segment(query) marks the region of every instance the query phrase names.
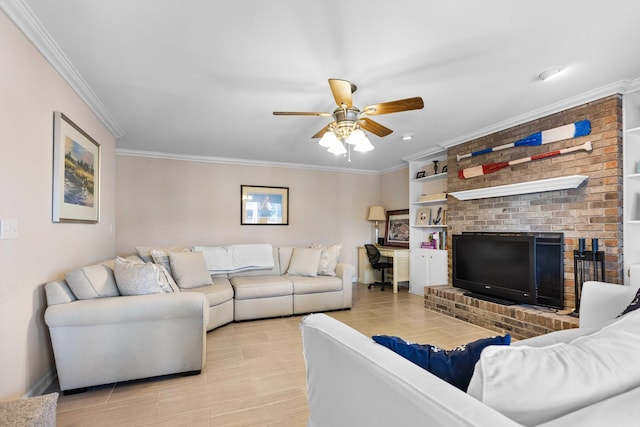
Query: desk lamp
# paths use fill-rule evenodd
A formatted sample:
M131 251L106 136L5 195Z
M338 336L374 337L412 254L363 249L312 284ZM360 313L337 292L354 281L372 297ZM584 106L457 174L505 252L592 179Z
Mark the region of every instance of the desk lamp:
M368 221L375 221L375 244L379 244L379 221L386 221L386 217L384 207L380 206L371 206L369 210Z

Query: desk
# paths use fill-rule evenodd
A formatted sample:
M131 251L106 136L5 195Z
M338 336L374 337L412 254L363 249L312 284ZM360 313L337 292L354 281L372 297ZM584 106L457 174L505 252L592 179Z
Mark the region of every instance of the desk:
M393 276L392 280L393 286L393 293L398 293L398 282L409 281L409 249L386 246L377 246L382 256L392 259L393 265ZM365 284L369 284L375 282L375 270L372 269L366 251L366 247L358 247L358 281Z

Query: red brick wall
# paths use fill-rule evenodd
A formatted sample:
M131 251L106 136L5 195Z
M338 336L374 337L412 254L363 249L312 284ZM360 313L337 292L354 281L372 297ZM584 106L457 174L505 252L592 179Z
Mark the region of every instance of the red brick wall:
M452 192L577 174L590 176L578 189L563 190L522 195L462 201L449 196L447 216L449 247L451 251L451 235L466 231L563 232L565 241L564 278L566 308L574 308L573 250L577 249L578 238L587 238L587 251L592 238L599 238L600 249L605 251L606 281L622 284L622 100L620 96L611 96L452 147L448 151L448 191ZM513 142L536 132L572 123L581 120L591 120L591 135L534 147L517 147L457 161L456 155ZM586 141L592 141L593 151L589 153L584 151L543 159L509 167L487 175L466 179L457 178L457 170L489 163L513 160L581 144ZM448 260L451 268L451 252Z

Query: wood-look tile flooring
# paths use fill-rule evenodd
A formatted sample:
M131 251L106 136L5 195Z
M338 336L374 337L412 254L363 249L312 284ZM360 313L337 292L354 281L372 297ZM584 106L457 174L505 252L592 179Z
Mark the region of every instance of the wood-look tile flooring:
M305 370L299 326L302 316L232 323L207 333L206 366L201 375L185 377L179 375L113 384L92 388L86 392L58 398L57 426L306 426L308 414ZM490 331L447 316L428 311L424 307L423 298L409 293L403 288L395 295L387 289L382 293L379 288L368 290L366 285L354 284L354 301L352 310L330 312L328 314L369 336L376 334L396 335L415 342L435 344L444 348L453 348L460 344L496 334Z

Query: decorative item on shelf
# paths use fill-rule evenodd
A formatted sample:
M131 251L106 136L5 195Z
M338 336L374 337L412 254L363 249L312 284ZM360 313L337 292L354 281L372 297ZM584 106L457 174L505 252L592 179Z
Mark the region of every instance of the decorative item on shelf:
M416 175L416 179L424 178L426 176L426 172L424 171L418 171Z
M433 160L434 171L434 175L437 175L438 173L438 165L439 161L437 160Z
M447 210L445 209L443 209L442 214L442 224L440 225L447 225Z
M416 215L416 225L427 225L430 223L431 219L431 209L429 208L421 208L417 210Z
M421 242L421 248L424 249L436 249L436 242L433 240L431 240L427 242Z
M418 198L418 202L425 202L430 201L441 200L446 199L447 195L447 193L443 192L441 193L423 194Z
M448 172L448 166L446 165L442 167L441 173L443 173L443 174Z
M442 219L442 207L439 207L438 209L435 217L432 221L433 225L438 225L441 223Z
M384 207L380 206L371 206L369 209L368 221L375 221L375 243L379 243L379 221L386 221L386 216L385 212Z
M461 155L457 155L457 161L467 158L481 155L514 147L521 146L537 146L568 139L589 135L591 132L591 125L589 120L583 120L574 123L535 133L515 142L510 143L495 147L492 147Z

